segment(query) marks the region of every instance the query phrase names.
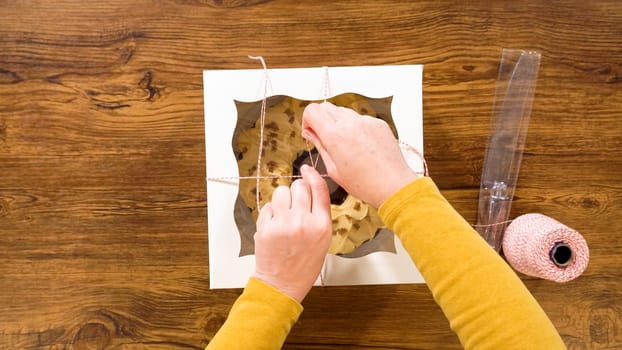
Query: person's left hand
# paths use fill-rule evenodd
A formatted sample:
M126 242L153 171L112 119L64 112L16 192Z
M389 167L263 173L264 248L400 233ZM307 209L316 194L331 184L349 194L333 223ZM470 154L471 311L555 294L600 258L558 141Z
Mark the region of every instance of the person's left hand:
M254 276L283 292L301 303L320 273L331 240L332 228L329 193L326 182L312 166L304 165L300 170L303 178L293 182L291 187L281 186L274 191L271 202L266 204L261 210L257 222L257 231L254 236L255 242L256 268Z

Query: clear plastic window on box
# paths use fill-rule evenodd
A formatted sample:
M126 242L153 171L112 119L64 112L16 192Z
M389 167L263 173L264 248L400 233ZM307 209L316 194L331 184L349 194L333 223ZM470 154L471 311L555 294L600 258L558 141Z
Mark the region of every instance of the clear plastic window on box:
M271 195L276 187L282 185L289 186L303 163L315 166L320 173L325 174L326 170L322 161L312 144L306 142L301 136L302 113L309 102L322 102L301 100L288 96L274 96L267 99L263 141L261 175L269 177L260 179L260 207L270 201ZM375 208L349 194L341 187L329 178L325 177L330 193L333 224L333 234L328 253L350 258L357 258L376 251L396 252L392 232L385 228ZM257 161L260 139L260 120L262 101L248 103L236 101L237 121L231 145L237 159L240 177L239 192L234 211L234 218L240 234L240 256L254 254L254 243L253 236L256 230L255 222L258 215L256 199L257 181L248 177L257 176ZM362 115L381 119L387 122L393 131L395 136L399 138L391 114L391 105L392 97L382 98L370 98L354 93L346 93L326 100L336 105L352 109Z

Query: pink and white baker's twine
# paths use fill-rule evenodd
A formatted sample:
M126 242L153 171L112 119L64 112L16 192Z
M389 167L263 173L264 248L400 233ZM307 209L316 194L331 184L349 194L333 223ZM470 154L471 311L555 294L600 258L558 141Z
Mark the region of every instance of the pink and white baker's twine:
M585 240L579 232L547 216L535 213L520 215L505 230L503 241L503 252L510 265L520 272L530 276L551 280L557 282L567 282L581 275L588 265L589 257L589 249Z

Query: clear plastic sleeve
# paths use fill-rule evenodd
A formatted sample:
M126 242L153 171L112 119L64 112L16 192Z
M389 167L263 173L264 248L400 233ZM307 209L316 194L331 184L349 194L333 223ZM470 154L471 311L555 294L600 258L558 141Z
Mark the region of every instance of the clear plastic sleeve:
M483 167L479 200L477 230L490 245L498 252L501 248L503 235L509 216L511 204L519 173L535 90L541 55L537 52L520 50L504 49L500 65L491 120L491 131Z

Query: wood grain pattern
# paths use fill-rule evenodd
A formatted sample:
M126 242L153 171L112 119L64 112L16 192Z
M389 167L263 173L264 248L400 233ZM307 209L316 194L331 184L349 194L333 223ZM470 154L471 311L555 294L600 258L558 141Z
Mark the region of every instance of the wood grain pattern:
M542 63L513 216L532 211L546 213L583 233L591 248L591 262L583 277L563 285L523 276L526 284L550 316L570 349L622 349L622 217L622 4L616 1L332 1L302 3L294 0L260 1L227 0L97 1L0 1L0 349L203 349L224 320L239 290L209 291L202 78L202 69L258 68L246 55L263 54L270 67L407 64L424 64L424 126L426 154L433 177L458 210L470 221L475 220L479 182L501 48L532 48L542 53ZM461 346L424 285L315 288L305 301L305 311L289 337L285 349L455 349Z

